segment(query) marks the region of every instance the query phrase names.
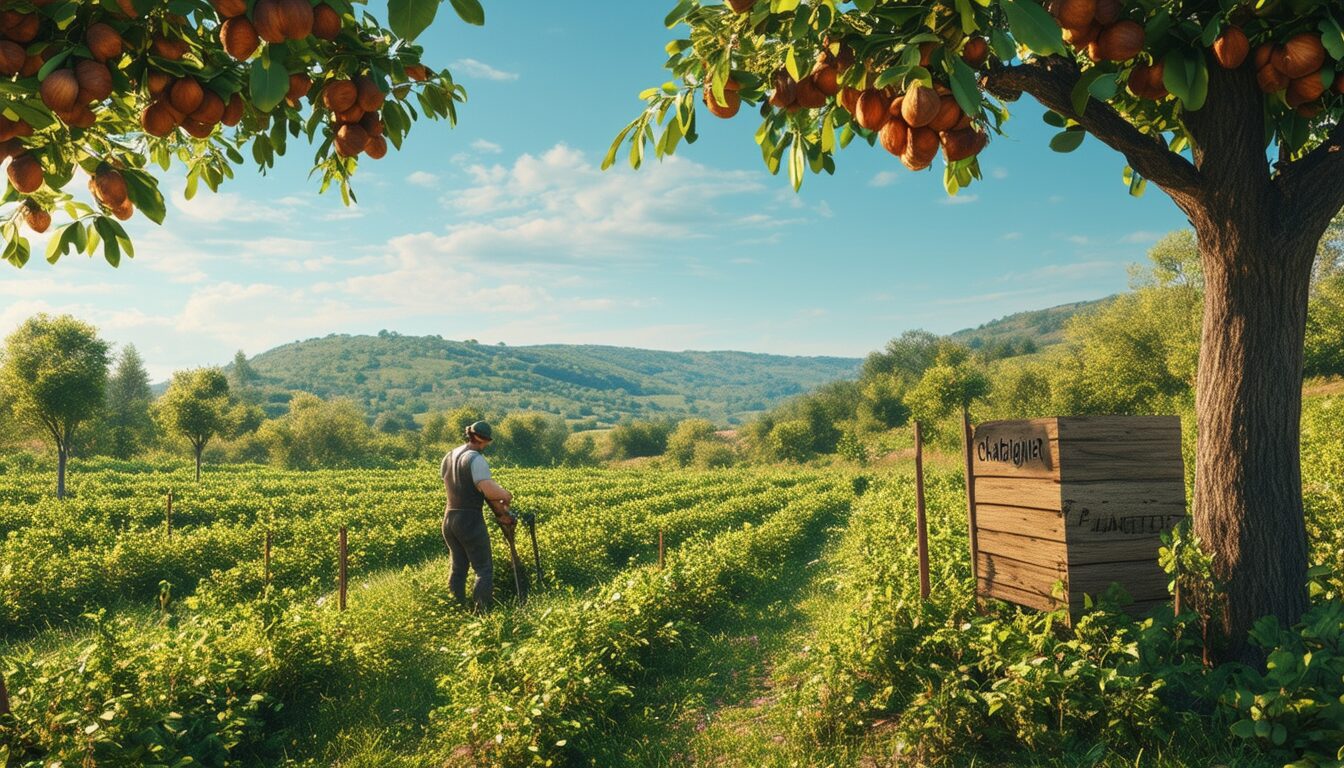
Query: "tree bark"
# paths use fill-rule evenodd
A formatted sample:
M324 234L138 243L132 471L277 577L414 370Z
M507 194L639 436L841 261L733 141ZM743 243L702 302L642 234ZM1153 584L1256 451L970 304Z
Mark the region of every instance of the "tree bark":
M1196 396L1198 435L1195 487L1195 531L1214 558L1215 575L1227 594L1226 615L1219 617L1229 646L1219 655L1254 663L1260 660L1246 637L1257 618L1272 614L1287 626L1297 622L1308 604L1305 585L1308 560L1300 469L1300 427L1303 351L1310 275L1320 233L1304 232L1299 219L1275 207L1255 209L1244 203L1194 219L1207 280Z
M58 472L57 495L58 500L63 500L65 495L65 479L68 453L68 449L64 443L58 443Z
M201 468L203 445L194 445L195 463L195 481L199 484L201 476Z

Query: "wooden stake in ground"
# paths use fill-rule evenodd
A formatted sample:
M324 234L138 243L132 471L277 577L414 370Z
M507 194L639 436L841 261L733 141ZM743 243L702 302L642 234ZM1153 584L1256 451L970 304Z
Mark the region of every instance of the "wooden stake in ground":
M172 532L173 491L170 488L167 495L167 501L165 519L165 533L167 538L171 538Z
M920 586L922 600L928 600L931 593L929 566L925 493L922 448L922 436L920 424L917 420L914 425L916 490L917 534Z
M664 531L660 528L658 536L658 565L659 571L663 569L665 565Z
M269 586L271 581L271 561L272 539L272 532L268 529L265 534L263 558L264 564L264 586Z
M0 672L0 717L8 716L11 712L9 697L3 674L4 673Z
M963 408L963 435L965 466L965 478L968 508L969 536L969 543L972 573L978 584L978 549L975 492L973 476L973 433L967 408Z
M339 530L339 571L338 575L339 591L339 611L345 612L347 605L347 571L348 563L347 530L343 525Z

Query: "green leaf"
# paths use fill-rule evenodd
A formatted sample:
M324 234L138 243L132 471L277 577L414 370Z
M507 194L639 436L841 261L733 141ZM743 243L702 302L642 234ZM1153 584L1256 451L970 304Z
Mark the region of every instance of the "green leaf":
M1163 79L1165 87L1182 102L1183 108L1195 112L1203 107L1208 93L1208 71L1202 52L1197 53L1178 47L1171 50L1164 60L1164 70Z
M289 88L289 75L284 66L278 63L272 63L268 51L252 62L249 87L252 100L255 106L263 112L271 111L282 102Z
M121 254L121 250L117 233L118 226L115 230L113 226L114 222L106 216L101 216L94 220L95 228L100 236L103 244L105 260L114 268L119 266Z
M1049 144L1050 148L1056 152L1067 153L1074 151L1081 145L1086 135L1085 131L1078 129L1073 129L1060 132L1053 137Z
M485 16L483 8L478 0L451 0L452 5L460 18L465 22L472 25L481 26L485 24Z
M49 74L59 68L70 55L73 49L66 49L45 62L38 72L37 75L39 82L46 79Z
M1087 104L1091 97L1090 87L1094 83L1108 74L1094 67L1081 75L1071 92L1071 104L1076 115L1081 116L1085 111Z
M951 64L951 89L958 104L967 115L976 116L981 112L982 98L976 74L959 56L949 57Z
M1001 5L1005 11L1012 36L1019 42L1038 55L1061 54L1065 53L1062 31L1055 19L1041 6L1029 0L1001 0Z
M1334 19L1327 15L1321 21L1319 27L1322 34L1322 43L1332 58L1338 61L1344 60L1344 31Z
M133 169L125 169L122 174L126 181L128 196L137 209L156 224L162 224L166 214L166 208L164 199L158 187L156 179L141 171Z
M388 23L393 32L408 41L413 40L428 28L434 20L439 6L439 0L388 0ZM454 7L458 8L458 1L454 0ZM459 15L463 14L459 8Z
M1051 110L1046 110L1041 117L1046 124L1059 128L1065 128L1067 124L1067 120L1060 114Z
M801 187L805 170L805 155L801 140L795 140L791 148L789 168L790 179L795 193L799 191Z
M673 28L682 21L694 6L693 0L682 0L677 5L665 18L664 23L667 28Z

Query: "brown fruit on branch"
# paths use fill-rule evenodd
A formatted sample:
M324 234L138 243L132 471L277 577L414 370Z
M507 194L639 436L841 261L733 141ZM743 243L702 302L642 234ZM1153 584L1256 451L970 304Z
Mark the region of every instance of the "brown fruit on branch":
M260 38L254 25L244 15L227 19L220 27L219 33L222 46L229 55L239 61L245 61L251 57L260 46Z
M750 11L754 4L754 0L727 0L728 4L735 13L746 13Z
M1257 84L1264 93L1272 93L1284 90L1290 85L1290 78L1271 63L1263 66L1257 72Z
M134 213L135 208L131 201L128 199L118 206L108 206L115 217L122 221L129 220Z
M1101 26L1108 26L1114 24L1120 19L1123 9L1123 5L1121 0L1097 0L1094 21Z
M1319 72L1314 72L1303 77L1292 79L1287 89L1286 100L1289 107L1296 108L1320 98L1325 93L1326 87Z
M279 43L286 41L286 35L283 23L283 15L278 0L257 0L252 11L252 22L260 38L269 43Z
M1164 83L1164 62L1157 62L1151 65L1141 63L1133 69L1127 82L1131 91L1137 97L1153 100L1162 100L1169 94Z
M404 66L405 75L411 80L417 82L421 82L425 81L430 77L430 73L427 67L422 64L412 64Z
M902 105L901 114L906 123L912 127L925 127L937 117L941 108L942 99L933 88L921 85L917 85L905 93Z
M711 114L726 119L734 117L740 109L741 103L741 98L737 89L729 89L725 83L724 94L724 103L719 103L715 96L711 85L707 84L703 90L703 99Z
M1266 43L1259 46L1255 49L1253 58L1254 68L1258 71L1265 66L1271 63L1274 45Z
M373 78L367 75L359 75L354 81L357 91L357 102L360 107L367 112L377 111L381 108L385 100L385 95ZM733 83L732 89L737 91L737 84L729 79L728 83Z
M847 87L841 89L839 96L839 101L842 107L853 116L856 113L857 103L861 93L858 89Z
M920 65L926 67L930 65L934 52L941 46L937 43L930 41L919 43L920 57Z
M908 168L913 171L923 170L931 165L937 154L939 147L939 134L925 127L911 128L907 145L901 156L901 161Z
M46 232L51 223L51 217L50 213L42 209L33 200L27 200L24 205L24 212L25 222L30 229L39 234Z
M1057 8L1056 17L1063 28L1084 28L1094 23L1097 7L1097 0L1061 0Z
M221 19L229 19L242 16L246 13L247 7L246 0L211 0L211 4L219 15Z
M83 105L78 105L71 110L56 113L59 119L69 127L85 129L93 126L96 121L96 115L87 107Z
M358 123L363 117L365 113L357 104L349 109L344 111L335 113L334 115L336 122L341 124L350 123Z
M838 80L838 72L834 66L826 63L818 63L813 69L810 76L815 86L824 96L829 97L837 95L841 89Z
M1324 105L1319 101L1315 101L1310 103L1302 104L1295 108L1295 112L1299 115L1305 118L1310 119L1317 117L1324 109Z
M827 97L817 86L812 77L808 75L797 83L795 103L798 107L805 109L817 109L827 104Z
M177 128L179 122L171 108L163 102L156 102L147 106L143 111L141 117L141 125L146 133L160 138L168 136Z
M1292 37L1282 45L1274 48L1271 61L1275 67L1290 79L1300 78L1320 70L1325 60L1325 51L1319 35L1312 33L1301 33Z
M12 186L21 194L30 194L38 190L44 184L44 174L40 163L33 155L25 154L12 160L7 170L7 174Z
M1226 69L1238 69L1250 54L1250 43L1244 32L1238 27L1232 26L1222 32L1214 41L1212 48L1214 56L1220 66Z
M288 40L301 40L311 35L314 22L314 14L312 5L306 0L277 0L280 12L281 22L281 29Z
M0 74L11 76L17 75L24 69L27 58L26 52L23 47L11 41L0 41Z
M324 40L335 40L340 34L342 27L341 15L328 5L319 5L314 8L314 17L312 31L314 36Z
M112 76L107 66L99 62L91 60L82 60L75 65L75 73L79 88L76 102L81 105L102 101L110 96L113 90Z
M959 130L944 132L941 136L941 145L946 162L951 163L974 156L979 150L981 146L979 132L968 128Z
M379 115L373 112L367 112L360 120L358 124L363 128L370 137L379 136L384 135L385 127Z
M45 62L43 53L32 54L27 56L19 72L20 77L29 77L38 74Z
M368 142L368 135L359 125L351 124L345 124L337 128L333 142L338 154L344 157L354 157L360 153Z
M905 150L909 139L909 128L902 120L893 118L889 120L884 124L879 132L879 139L883 148L896 157L900 157Z
M147 88L149 95L156 98L162 96L167 89L172 86L173 78L169 73L158 70L150 70L146 78Z
M188 134L197 139L206 139L214 132L215 125L203 123L190 117L186 117L182 122L182 127Z
M212 90L206 89L203 102L199 108L188 115L192 119L203 124L212 126L221 122L226 110L226 105L223 99Z
M336 113L345 111L356 105L358 100L358 90L353 82L346 80L331 80L323 87L321 99L324 107L330 111Z
M1099 50L1104 59L1112 61L1126 61L1136 56L1142 51L1145 38L1145 32L1143 26L1132 20L1122 20L1108 27L1104 28L1098 37Z
M40 24L40 19L38 14L18 14L14 23L7 26L4 32L4 37L19 43L29 43L37 37Z
M984 65L988 58L990 51L989 45L983 37L973 36L966 40L961 55L964 62L974 69L979 69Z
M238 93L234 93L229 99L226 105L221 121L225 126L232 127L237 125L241 120L244 114L244 101Z
M154 53L162 58L174 61L181 60L189 50L189 45L183 40L170 38L157 34L153 39L151 46Z
M128 189L124 178L120 172L106 165L101 165L94 174L93 181L96 196L99 201L109 206L115 206L126 200L128 196Z
M286 97L292 106L297 106L300 100L309 93L312 87L312 79L305 73L292 73L289 77L289 86Z
M383 158L386 154L388 150L387 140L381 135L370 136L364 150L368 157L375 160Z
M942 98L940 104L938 113L928 125L930 129L940 132L950 130L963 120L964 113L960 106L954 98Z
M859 125L863 128L870 131L879 131L887 121L890 102L886 95L879 90L870 88L861 92L857 101L854 115Z
M0 143L0 160L12 158L16 158L23 155L28 150L16 139L10 139Z
M1344 95L1344 72L1343 72L1336 75L1332 86L1332 90L1335 94Z
M123 41L121 35L109 25L100 22L90 25L87 31L86 39L93 58L101 62L106 62L120 57L123 49Z
M54 112L61 112L73 109L78 104L79 84L73 69L63 68L50 72L42 82L39 88L39 94L44 104Z
M1094 22L1086 27L1077 29L1073 28L1063 28L1063 40L1077 52L1081 52L1096 41L1102 29L1101 25Z
M189 115L202 105L204 98L204 89L196 80L190 77L184 77L175 81L169 90L169 101L172 107L183 115Z
M134 19L138 17L139 13L135 8L131 0L116 0L118 7L126 17Z

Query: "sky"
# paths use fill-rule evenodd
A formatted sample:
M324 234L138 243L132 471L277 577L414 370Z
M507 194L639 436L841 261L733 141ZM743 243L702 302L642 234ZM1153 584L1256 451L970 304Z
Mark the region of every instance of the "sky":
M785 176L769 176L752 137L760 121L749 108L726 122L700 112L700 141L636 172L623 163L604 173L597 168L611 140L642 106L636 94L666 80L664 43L678 35L661 23L672 2L485 0L486 26L467 27L445 2L434 24L421 38L430 66L448 67L469 92L457 126L421 120L399 152L362 162L354 183L360 204L347 208L308 177L312 153L299 145L266 177L246 166L219 192L185 200L180 168L162 179L170 210L161 228L138 216L129 225L137 255L114 270L99 258L68 256L52 267L38 256L20 271L0 263L0 333L6 334L35 312L70 313L93 324L114 344L134 343L157 380L178 369L226 363L239 348L252 356L280 344L334 333L371 334L384 330L505 344L594 343L664 349L731 349L782 354L862 356L909 329L948 333L1016 312L1111 295L1127 287L1127 271L1163 233L1188 225L1181 212L1156 189L1135 200L1122 181L1123 158L1091 139L1069 156L1052 153L1039 107L1025 99L981 158L986 178L952 199L943 191L941 158L929 172L911 173L886 152L857 141L838 155L835 176L810 176L796 195Z

